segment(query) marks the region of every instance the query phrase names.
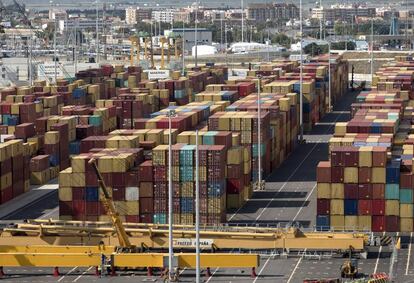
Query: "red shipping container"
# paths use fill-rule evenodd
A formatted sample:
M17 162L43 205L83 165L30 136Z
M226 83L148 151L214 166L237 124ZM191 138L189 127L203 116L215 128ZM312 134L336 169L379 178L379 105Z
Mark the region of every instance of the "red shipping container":
M244 187L244 184L243 179L227 179L227 193L233 194L237 194L243 191Z
M386 226L385 231L388 232L398 232L400 229L400 221L399 216L385 216L385 222Z
M73 200L72 203L73 212L73 216L78 217L82 217L78 219L83 219L83 218L85 215L86 210L85 207L86 202L82 200Z
M72 187L72 200L75 201L75 200L78 201L80 200L85 201L85 188L83 187Z
M139 180L145 182L152 182L153 180L153 170L152 161L148 160L139 165Z
M4 203L10 201L12 198L13 200L13 189L11 185L10 187L4 188L0 191L0 203Z
M372 215L372 201L370 200L359 200L358 203L358 215Z
M385 147L373 147L372 158L372 166L375 167L385 167L385 166L387 162L387 151Z
M70 201L59 201L59 215L72 215L72 202Z
M372 188L371 184L358 184L358 198L361 199L372 199Z
M331 159L331 163L333 167L335 167L344 166L343 149L342 147L333 147L331 151L331 156L330 154Z
M342 183L344 179L344 168L342 167L331 167L331 182L334 183Z
M362 167L358 168L358 182L361 183L370 183L371 181L372 168L368 167Z
M317 214L320 215L329 215L330 213L330 200L328 199L318 199L317 202Z
M36 134L35 127L34 123L22 123L24 124L17 125L15 129L14 135L19 139L27 139L28 137L32 137Z
M153 198L139 198L139 206L140 214L153 213L154 207L154 202Z
M173 200L173 213L180 213L181 211L181 205L180 203L181 199L177 197L174 197Z
M358 147L344 147L344 150L342 154L343 156L344 166L347 167L351 167L358 166L359 158L359 152Z
M331 183L331 163L328 161L322 161L318 163L316 172L317 176L316 179L318 183Z
M372 198L374 199L378 199L383 200L385 197L385 184L372 184Z
M99 202L86 202L86 215L97 216L99 215Z
M350 184L346 183L345 185L344 183L344 198L347 199L358 199L358 184Z
M385 221L385 216L372 216L372 232L384 232L386 228L385 224L386 220Z
M114 201L125 201L125 187L113 187L112 192L112 197Z
M400 175L400 188L411 189L413 188L412 184L413 174L408 172L401 172Z
M238 164L236 165L227 165L227 178L238 179L236 178L241 178L242 176L243 171L241 166L243 165Z
M0 162L0 171L2 175L4 175L10 172L12 172L12 161L10 157L9 159L7 159L2 162Z
M153 214L140 214L140 223L153 223Z
M385 200L374 200L376 199L372 200L372 215L384 215L385 213Z
M140 222L140 218L139 215L126 215L125 218L127 223L138 223Z

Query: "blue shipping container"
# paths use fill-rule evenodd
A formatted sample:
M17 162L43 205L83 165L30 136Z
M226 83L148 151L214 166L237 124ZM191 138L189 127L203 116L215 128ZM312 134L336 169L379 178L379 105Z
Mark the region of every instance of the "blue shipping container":
M399 194L400 192L399 201L400 199L400 203L409 204L413 203L413 190L411 189L400 189Z
M345 200L344 201L344 214L347 215L357 215L358 213L358 202L357 200L353 200L347 199Z
M86 197L86 201L91 202L95 202L99 201L99 194L98 187L86 187L86 192L85 190Z

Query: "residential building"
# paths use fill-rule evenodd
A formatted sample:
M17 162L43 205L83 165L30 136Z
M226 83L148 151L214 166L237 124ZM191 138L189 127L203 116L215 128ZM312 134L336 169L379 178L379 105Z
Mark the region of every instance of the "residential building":
M268 20L273 21L287 21L291 19L299 17L299 11L298 7L294 4L278 3L259 3L255 4L249 4L247 8L247 15L249 20L259 22L264 22Z
M165 9L167 10L162 10L152 11L152 20L156 22L160 22L171 23L174 21L174 15L175 11L171 9Z
M193 28L172 28L174 29L164 31L164 35L168 36L170 33L174 33L174 35L183 37L184 39L184 48L187 52L188 51L192 50L192 47L195 46L195 29ZM198 28L197 31L197 41L198 45L212 45L212 31L208 29L204 28Z
M126 24L130 25L134 25L140 22L144 21L151 20L152 16L152 9L148 8L136 7L129 7L124 11L126 11L125 20Z
M338 21L345 22L349 22L353 21L357 17L376 17L376 8L370 8L358 5L335 5L330 8L319 7L312 9L311 14L311 18L318 19L318 20L322 19L325 21L334 22Z

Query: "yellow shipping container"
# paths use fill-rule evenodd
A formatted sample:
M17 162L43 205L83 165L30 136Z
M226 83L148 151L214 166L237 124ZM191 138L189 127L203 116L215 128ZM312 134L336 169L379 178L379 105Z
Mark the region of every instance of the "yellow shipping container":
M331 229L335 230L335 229L339 230L343 230L343 229L345 225L345 217L342 215L331 215L330 218L330 223Z
M336 199L344 199L344 184L342 183L332 183L330 187L331 187L331 198Z
M380 183L385 184L386 182L386 168L384 167L373 167L372 170L372 180L376 181L374 182L376 183Z
M347 122L337 122L335 125L335 135L337 135L342 136L346 134L346 132Z
M385 205L385 215L390 216L399 216L400 210L399 205L399 201L397 200L386 200Z
M72 185L72 168L70 167L66 169L61 171L59 174L59 186L62 187L71 187Z
M400 218L400 231L403 232L412 232L413 230L413 218Z
M73 187L84 187L86 186L85 175L84 173L72 173L72 182L71 182Z
M126 211L126 215L138 215L139 213L139 202L137 201L126 201L125 203Z
M367 215L363 215L365 216L358 216L358 229L363 230L371 230L372 222L372 217Z
M330 204L330 215L344 215L344 201L341 199L331 199Z
M350 230L354 230L357 226L358 228L358 216L351 216L347 215L346 217L345 215L345 229Z
M113 158L110 156L101 156L98 160L98 169L99 169L101 173L108 173L113 172Z
M58 192L60 202L61 201L72 201L72 188L70 187L59 187Z
M405 218L412 218L414 215L413 211L414 207L413 204L405 204L401 203L400 206L400 217Z
M329 183L317 183L317 198L320 199L330 199L331 197L331 188Z
M358 183L358 168L356 167L345 167L344 170L344 183Z
M227 164L232 165L232 164L235 165L241 164L243 161L243 147L233 147L229 149L227 153Z
M366 146L364 146L359 148L359 167L372 167L372 151L373 151L372 147Z

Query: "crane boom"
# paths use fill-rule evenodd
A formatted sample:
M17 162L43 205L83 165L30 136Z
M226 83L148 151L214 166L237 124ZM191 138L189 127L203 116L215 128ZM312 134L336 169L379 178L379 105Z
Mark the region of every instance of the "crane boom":
M109 194L106 186L102 176L97 166L95 158L91 158L88 163L91 164L97 176L98 180L98 184L102 191L104 196L103 203L107 213L111 219L113 225L116 231L119 241L121 248L131 248L132 246L128 236L121 220L113 202L112 198Z

